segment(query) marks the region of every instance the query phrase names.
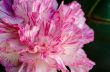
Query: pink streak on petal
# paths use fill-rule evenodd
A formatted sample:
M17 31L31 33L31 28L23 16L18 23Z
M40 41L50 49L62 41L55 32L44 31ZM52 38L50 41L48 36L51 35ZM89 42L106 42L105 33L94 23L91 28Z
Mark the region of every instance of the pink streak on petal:
M63 1L61 5L60 5L58 9L57 8L57 4L56 0L13 0L13 3L9 8L5 4L7 4L4 0L4 5L1 0L0 5L0 15L0 21L3 23L0 23L0 61L6 68L7 72L9 71L7 70L11 71L10 66L12 66L12 72L13 72L14 68L13 66L14 66L18 65L19 69L18 72L47 72L51 71L56 72L57 69L62 71L63 72L68 72L66 66L70 67L70 69L74 72L87 72L93 67L94 63L88 59L85 53L82 49L83 45L88 43L92 41L93 41L94 37L93 38L94 33L93 30L88 27L85 23L85 19L84 14L81 8L80 4L75 1L65 6ZM14 58L10 58L15 56L16 60ZM19 62L15 62L18 61L19 59ZM12 9L13 13L11 11ZM9 9L8 11L7 8Z

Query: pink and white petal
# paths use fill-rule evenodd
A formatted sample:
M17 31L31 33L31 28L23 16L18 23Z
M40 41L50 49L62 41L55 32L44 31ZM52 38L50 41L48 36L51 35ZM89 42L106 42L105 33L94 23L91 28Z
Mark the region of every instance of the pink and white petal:
M41 0L40 2L38 1L41 5L40 4L39 11L39 16L38 14L39 18L39 19L43 19L45 21L51 18L52 18L52 16L56 10L58 5L56 1L57 0Z
M3 1L0 1L0 19L5 23L7 23L11 25L12 23L12 25L15 24L21 24L23 21L21 18L12 16L12 14L8 11L7 11Z
M32 62L33 64L34 60L37 60L37 54L26 52L21 52L20 55L19 60L22 62L28 62L26 63L30 62L31 63Z
M35 26L32 26L31 28L31 26L27 24L25 27L26 28L20 28L20 30L18 32L20 37L20 41L25 44L26 43L29 45L34 43L35 39L36 39L36 35L37 35L39 31L39 27Z
M55 24L54 28L55 26L54 33L51 34L55 35L54 34L58 36L59 36L61 43L68 44L81 44L81 41L80 41L82 38L82 33L80 28L76 25L75 25L73 21L71 22L66 21L68 22L64 22L67 20L62 20L65 18L62 16L65 16L61 14L63 13L60 14L60 12L56 12L58 13L55 13L53 21L54 24L55 22ZM82 47L82 45L77 45L80 47ZM61 10L61 12L62 12L62 11ZM57 20L57 18L58 18L58 19ZM67 18L66 17L66 19L67 19Z
M57 72L56 68L51 68L47 70L49 71L47 72Z
M8 46L6 46L10 49L12 49L18 53L23 51L26 50L27 46L21 43L20 40L16 39L9 39L11 40L7 41Z
M39 72L48 72L48 68L49 70L47 63L45 63L45 62L41 60L37 60L36 66L36 70L34 71Z
M72 72L89 72L89 70L88 70L82 66L78 66L74 67L70 67L71 71Z
M29 19L31 23L39 23L35 21L37 21L42 20L40 21L44 20L45 21L50 19L50 18L53 14L57 8L57 4L58 5L56 1L57 0L39 0L41 1L37 0L32 0L28 1L26 0L18 1L14 0L14 3L13 8L15 12L16 16L23 18L24 18L26 24L27 23L29 22Z
M37 72L35 70L36 66L35 68L36 64L35 66L36 63L32 63L28 62L29 63L23 62L20 66L17 72Z
M68 23L71 24L71 23L76 26L81 30L82 30L82 32L80 31L81 34L80 35L84 36L82 37L82 41L84 41L84 44L88 43L92 41L93 41L94 37L93 39L94 35L93 30L88 27L85 23L85 20L84 13L81 8L80 4L75 1L73 2L68 5L64 5L62 1L62 3L58 10L59 14L58 12L59 16L61 22L61 19L63 23L64 22L63 24L65 24L64 27L66 27ZM69 28L70 30L70 25Z
M40 64L38 63L36 67L36 72L57 72L56 68L54 68L48 67L48 65L44 63ZM39 65L38 66L38 64L39 64Z
M31 63L32 62L24 63L22 64L18 71L19 72L57 72L55 71L56 69L55 68L51 68L51 66L49 69L48 64L41 60L36 60L35 62Z
M16 16L22 18L24 22L25 20L25 23L28 23L29 21L28 14L27 13L29 12L25 10L27 10L27 6L25 1L22 3L19 2L19 0L13 0L13 6L12 6ZM28 2L32 3L30 1ZM23 6L23 4L24 4L24 5ZM31 4L31 5L32 5L33 4Z
M5 52L11 52L15 51L11 48L10 47L9 41L11 40L12 37L13 39L12 34L8 33L3 33L1 34L0 35L0 51Z
M6 72L17 72L19 67L19 63L18 56L19 58L18 54L13 52L14 53L5 53L0 51L0 62L5 68Z
M17 44L18 40L17 39L15 39L19 37L17 36L15 31L17 31L11 27L11 28L10 30L10 26L0 23L0 32L1 30L0 35L0 62L4 67L5 65L5 67L7 71L8 72L8 71L11 72L15 72L12 70L16 70L16 68L13 68L19 65L19 60L18 62L19 57L18 53L16 51L17 49L15 48L19 47L19 48L22 46Z
M9 66L7 67L12 66L17 66L18 64L18 59L19 55L16 53L15 52L9 53L1 52L0 50L0 63L4 66L6 67Z
M77 50L79 51L75 51L77 52L72 55L61 55L61 58L65 65L66 65L67 67L68 65L71 70L71 72L88 72L91 68L92 70L92 67L96 64L94 62L90 61L87 57L85 53L82 49Z
M82 71L83 72L88 72L91 68L92 70L92 68L95 64L95 63L88 59L86 54L85 53L82 49L79 49L75 55L73 66L73 68L76 68L74 69L78 71L78 72Z
M60 56L62 60L66 66L72 66L72 65L74 61L74 56L72 55L63 55L63 54Z
M74 51L82 47L83 45L81 41L82 37L82 33L80 29L76 26L74 25L68 25L70 24L66 25L68 24L64 25L63 29L61 30L63 30L61 36L61 41L62 45L64 48L66 51L68 49L70 52L69 48L70 49L73 51L74 49ZM63 46L63 45L64 45L65 46ZM73 48L72 49L72 47L73 47Z
M27 62L29 63L22 63L18 71L16 72L35 72L35 63L31 63Z
M19 66L14 67L16 66L12 66L10 67L5 67L6 72L18 72L19 68Z
M4 0L0 1L0 12L1 14L0 14L0 18L3 17L5 17L1 15L2 14L5 15L7 15L12 16L11 11L10 13L7 9L8 5L7 8L5 5L7 4L5 2L7 1Z
M12 17L7 15L4 17L0 19L5 23L7 23L11 25L17 24L23 26L22 23L23 21L24 20L18 17Z
M20 43L20 41L14 38L11 38L11 35L13 34L8 34L4 33L6 34L0 34L0 51L5 52L19 52L26 49L26 46Z
M66 44L62 45L62 48L64 48L64 54L69 55L73 55L79 48L80 47L76 44L77 45L73 44Z
M21 23L22 25L23 20L17 17L12 17L7 15L3 12L0 12L0 17L1 21L2 21L7 24L11 25L18 24L22 26Z
M26 63L22 63L19 68L17 72L26 72L27 64Z
M49 65L47 66L53 67L57 67L57 63L55 59L50 57L49 57L45 59L45 62Z
M1 34L0 35L0 42L4 41L11 38L12 35L9 33L3 33Z
M27 47L25 45L21 44L19 40L15 39L7 39L6 42L4 38L4 41L0 41L0 51L4 52L5 53L10 52L8 53L13 52L17 52L18 53L23 51L24 49L25 51Z
M81 67L82 66L77 67L79 66L75 67L70 67L71 72L89 72L85 70Z
M85 24L82 30L83 40L81 40L85 43L83 44L86 44L94 40L94 33L92 29L91 29Z
M71 23L75 25L79 28L81 28L79 29L83 28L83 26L85 23L85 21L84 12L83 12L79 3L75 1L73 1L73 2L67 5L66 4L65 6L63 1L58 10L60 18L63 22Z
M6 24L1 24L0 22L0 32L1 30L0 35L0 42L8 40L13 38L17 38L18 37L16 32L14 31L16 31L13 27L7 26L4 25ZM15 35L12 35L13 34Z

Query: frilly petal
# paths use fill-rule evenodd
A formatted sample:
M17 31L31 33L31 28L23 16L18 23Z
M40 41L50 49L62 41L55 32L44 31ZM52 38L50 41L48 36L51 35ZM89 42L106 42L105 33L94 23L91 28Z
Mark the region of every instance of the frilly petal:
M92 29L91 29L85 24L82 30L83 37L83 41L85 45L86 44L94 40L94 33Z
M8 7L9 7L7 4L4 3L7 1L4 0L2 1L0 1L0 20L4 22L5 23L7 23L11 25L16 24L20 24L24 21L20 18L15 16L9 11L11 9L8 8L8 11L7 8ZM6 7L6 5L7 5L7 6Z
M89 72L89 70L91 70L95 64L95 63L88 59L86 54L85 53L82 49L79 49L76 54L74 58L73 65L71 66L70 67L72 71L72 72L76 71L74 72Z
M39 0L41 1L37 0L14 0L13 8L15 12L16 16L23 18L25 21L25 23L28 23L30 19L30 23L34 24L32 23L38 23L39 19L41 21L45 21L49 20L57 8L57 4L58 5L56 1L57 0Z
M82 30L84 27L85 23L85 19L84 14L81 8L80 4L75 1L73 2L72 3L68 5L64 5L63 1L62 3L58 9L55 13L55 14L52 21L52 26L54 26L54 27L50 33L52 33L58 36L59 35L61 35L61 38L62 43L69 44L77 44L77 48L81 48L83 45L82 41L81 40L83 35L82 34ZM61 34L60 33L61 31Z
M58 9L57 12L59 15L58 14L59 18L55 16L55 18L58 18L58 20L63 22L63 23L67 22L65 23L71 23L75 25L79 28L83 28L84 24L85 24L85 20L84 13L81 8L80 4L77 2L75 1L71 3L67 5L66 4L65 6L63 1L62 3Z

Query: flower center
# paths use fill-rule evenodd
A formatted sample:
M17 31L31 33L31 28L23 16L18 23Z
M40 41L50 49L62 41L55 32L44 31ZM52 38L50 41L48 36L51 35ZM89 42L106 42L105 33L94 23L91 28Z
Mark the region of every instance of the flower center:
M29 28L31 27L27 25L25 28L20 30L19 33L20 37L20 41L26 45L27 46L26 51L28 51L30 53L37 53L44 54L44 53L48 54L52 53L53 54L58 53L60 49L59 45L59 41L56 39L51 38L53 37L46 36L41 33L40 34L39 28L35 26L36 27Z

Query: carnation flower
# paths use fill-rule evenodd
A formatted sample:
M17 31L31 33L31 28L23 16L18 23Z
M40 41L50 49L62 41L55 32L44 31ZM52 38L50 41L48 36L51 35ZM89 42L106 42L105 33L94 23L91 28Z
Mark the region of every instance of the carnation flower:
M94 34L93 30L89 28L85 22L85 19L84 14L79 3L75 1L67 5L64 4L64 1L62 1L61 5L58 7L56 0L3 0L1 1L0 2L0 63L5 67L6 71L7 72L57 72L57 70L61 70L63 72L70 72L68 71L75 72L87 72L92 68L95 63L88 59L86 54L82 48L84 45L94 40ZM69 70L67 68L68 66Z

